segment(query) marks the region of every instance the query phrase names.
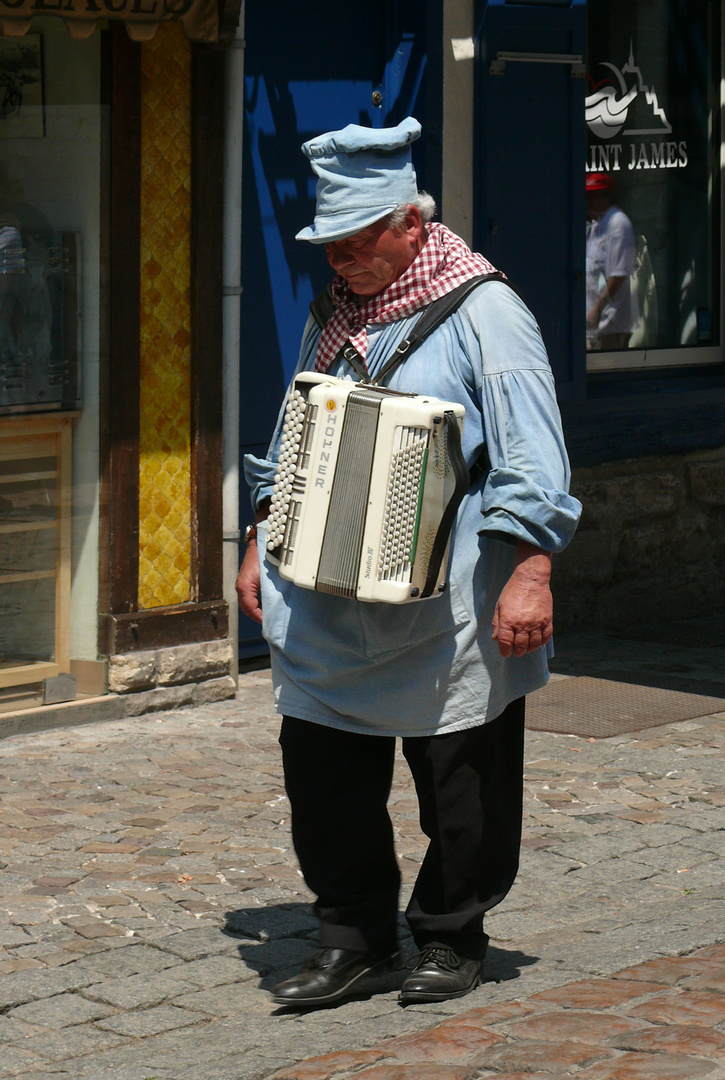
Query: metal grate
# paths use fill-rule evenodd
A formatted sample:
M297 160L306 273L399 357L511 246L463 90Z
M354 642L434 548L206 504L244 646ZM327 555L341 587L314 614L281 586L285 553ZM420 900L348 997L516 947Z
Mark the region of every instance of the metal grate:
M725 713L725 699L678 692L652 687L587 677L552 679L549 685L527 696L526 727L532 730L594 738L604 738L716 713Z

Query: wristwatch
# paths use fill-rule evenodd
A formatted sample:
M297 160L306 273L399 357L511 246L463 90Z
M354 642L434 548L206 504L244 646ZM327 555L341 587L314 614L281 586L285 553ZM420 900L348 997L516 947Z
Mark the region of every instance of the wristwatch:
M246 528L243 535L244 543L249 544L251 540L256 540L257 536L257 523L250 523Z

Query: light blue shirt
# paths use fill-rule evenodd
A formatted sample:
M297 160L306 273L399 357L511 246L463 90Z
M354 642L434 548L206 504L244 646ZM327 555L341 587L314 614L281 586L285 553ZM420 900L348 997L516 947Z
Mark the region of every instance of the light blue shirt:
M568 493L569 471L551 370L538 326L518 296L505 283L483 283L385 382L393 388L462 403L466 410L461 447L470 467L486 443L492 466L489 476L479 478L463 499L452 535L447 591L441 597L405 605L364 603L300 588L281 578L266 557L265 524L258 526L264 634L270 646L276 707L280 713L356 732L401 736L437 734L477 726L498 716L510 702L547 683L547 647L521 657L503 658L491 636L495 604L513 569L516 541L522 539L552 553L562 551L574 533L582 507ZM281 427L279 423L265 460L247 455L244 466L254 508L271 494ZM370 329L367 363L372 377L420 316ZM304 332L298 370L313 370L319 329L310 318ZM344 361L329 371L332 375L357 379Z

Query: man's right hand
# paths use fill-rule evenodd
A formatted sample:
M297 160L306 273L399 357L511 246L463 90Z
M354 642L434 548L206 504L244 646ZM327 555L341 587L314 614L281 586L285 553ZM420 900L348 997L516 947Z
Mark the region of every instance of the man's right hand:
M257 623L262 624L262 612L260 600L260 572L256 539L251 539L248 545L235 585L240 607L243 612Z

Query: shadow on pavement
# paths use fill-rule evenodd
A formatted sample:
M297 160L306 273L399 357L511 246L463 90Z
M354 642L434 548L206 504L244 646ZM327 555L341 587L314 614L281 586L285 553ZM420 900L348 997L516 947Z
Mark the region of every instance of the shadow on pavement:
M505 950L489 944L484 966L484 982L507 982L518 978L521 974L521 969L527 967L535 965L541 958L523 952L517 949Z
M570 632L555 635L555 656L550 665L551 671L559 674L591 677L712 697L725 697L725 614L656 624L624 625L619 630Z
M241 957L244 963L260 975L260 989L270 990L283 980L296 972L316 946L317 921L306 904L273 904L263 907L242 908L225 912L226 923L221 932L236 939ZM518 978L522 969L538 962L539 958L514 949L509 950L489 945L484 968L484 982L506 982ZM406 927L401 926L401 947L407 962L403 969L376 978L373 992L386 992L398 988L415 955L415 949ZM363 991L362 996L369 996Z

